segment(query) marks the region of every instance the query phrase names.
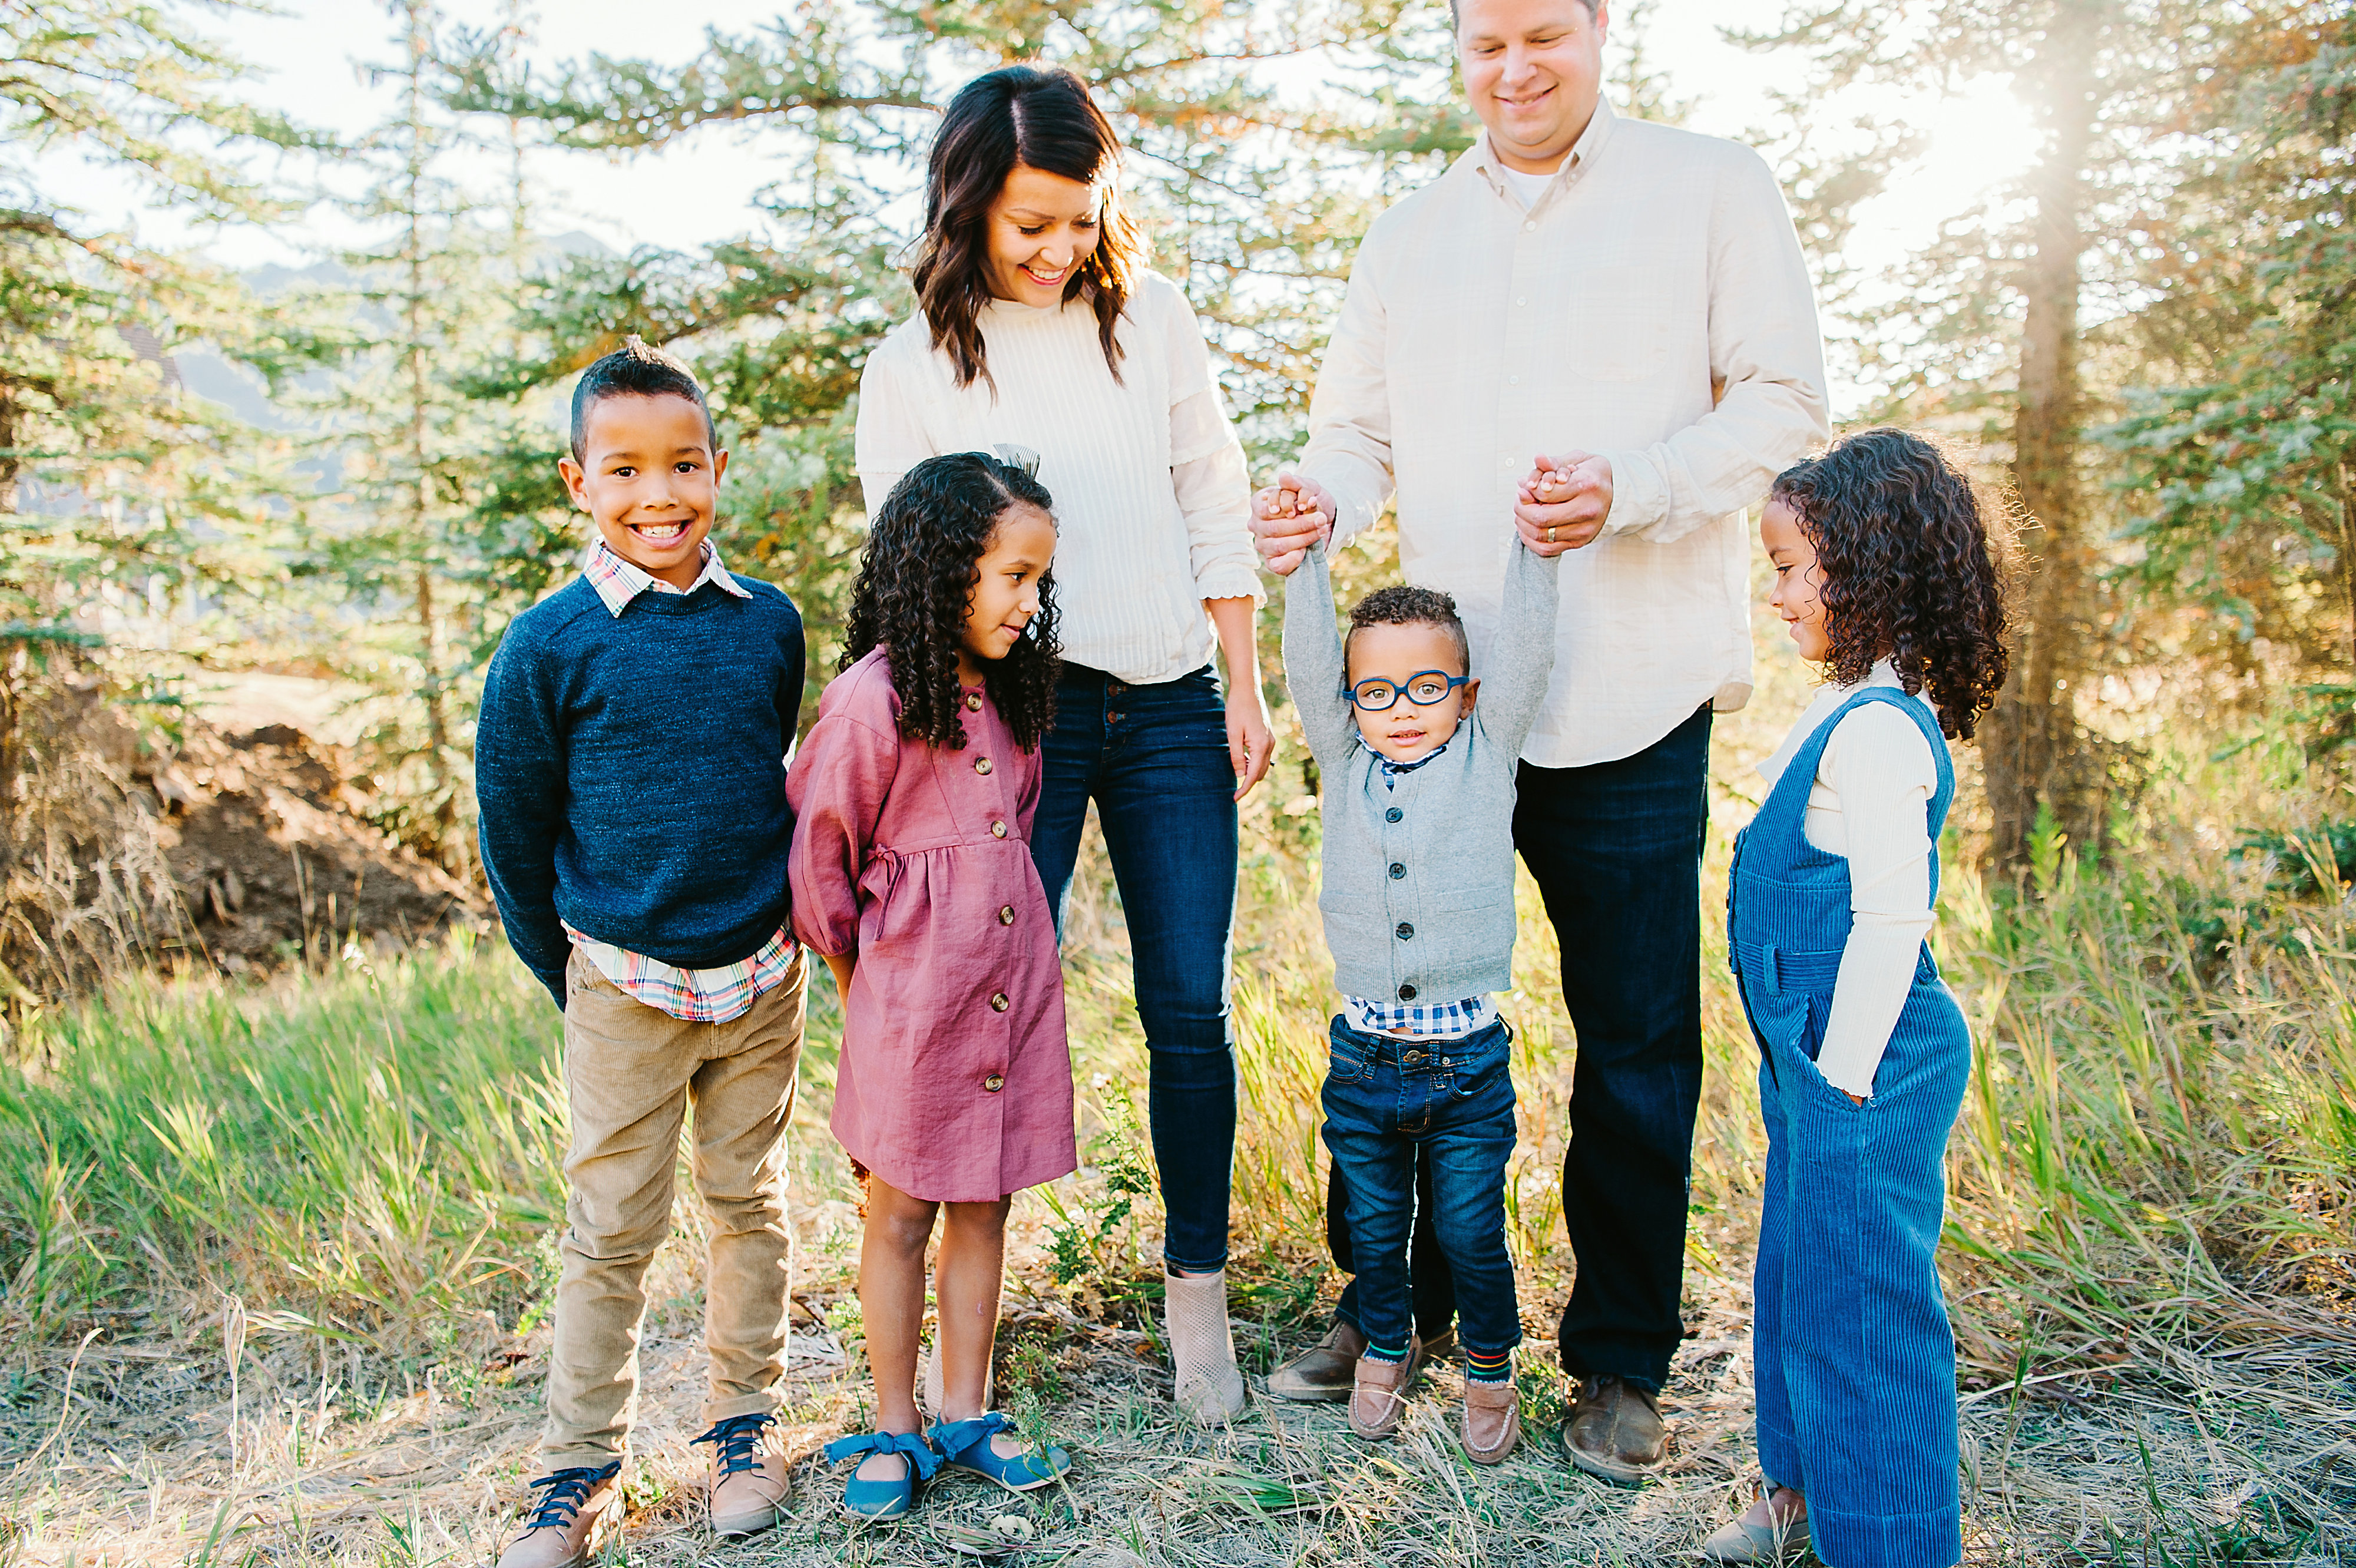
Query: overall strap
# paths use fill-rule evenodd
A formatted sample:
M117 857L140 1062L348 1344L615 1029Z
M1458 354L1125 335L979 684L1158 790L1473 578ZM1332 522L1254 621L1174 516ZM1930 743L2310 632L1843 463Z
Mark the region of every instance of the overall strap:
M1950 750L1934 712L1926 699L1892 687L1876 686L1861 689L1827 720L1802 748L1808 757L1806 778L1813 779L1823 749L1838 722L1853 710L1875 702L1896 707L1914 722L1928 745L1934 765L1936 782L1932 799L1926 803L1926 832L1932 843L1930 857L1930 892L1934 904L1939 891L1941 866L1937 847L1954 794L1954 775ZM1790 771L1800 767L1797 756Z

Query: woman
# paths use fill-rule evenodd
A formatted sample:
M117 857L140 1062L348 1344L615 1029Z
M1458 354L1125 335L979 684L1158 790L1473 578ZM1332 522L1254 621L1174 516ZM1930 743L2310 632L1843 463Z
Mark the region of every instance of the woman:
M1204 1425L1222 1425L1241 1411L1245 1392L1226 1325L1225 1271L1236 1088L1228 1030L1227 961L1237 862L1236 803L1267 771L1272 742L1256 659L1253 623L1259 599L1244 456L1228 422L1198 324L1178 287L1145 267L1141 239L1118 200L1119 141L1080 81L1067 71L1009 66L969 82L949 106L930 153L926 229L911 279L921 308L877 346L863 371L855 459L871 510L917 461L942 453L1010 446L1038 454L1037 478L1055 498L1061 536L1056 563L1065 659L1032 847L1051 907L1062 909L1090 799L1094 799L1131 935L1137 1004L1151 1056L1150 1122L1165 1210L1165 1305L1178 1403ZM1215 641L1229 680L1224 700L1208 660Z

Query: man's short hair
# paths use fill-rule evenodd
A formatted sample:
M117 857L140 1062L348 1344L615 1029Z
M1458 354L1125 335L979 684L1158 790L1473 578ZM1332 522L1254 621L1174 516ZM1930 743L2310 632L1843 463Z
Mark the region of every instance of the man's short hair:
M1448 632L1455 646L1462 673L1470 674L1469 641L1454 600L1449 594L1430 588L1398 584L1376 590L1361 600L1351 611L1349 634L1344 639L1344 661L1346 669L1349 640L1361 628L1376 625L1430 625Z
M585 466L586 424L592 409L601 401L620 395L678 396L691 401L703 416L709 446L717 450L716 433L703 391L691 371L678 358L631 335L625 338L623 347L593 362L578 381L572 399L570 442L573 461Z
M1460 0L1449 0L1452 32L1461 28ZM1592 17L1598 10L1600 0L1581 0Z

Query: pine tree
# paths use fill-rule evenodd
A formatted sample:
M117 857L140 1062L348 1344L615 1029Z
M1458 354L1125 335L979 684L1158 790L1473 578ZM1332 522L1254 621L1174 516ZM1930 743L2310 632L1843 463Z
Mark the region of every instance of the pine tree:
M2027 523L2013 673L1981 734L1994 864L2018 867L2040 826L2093 843L2103 829L2113 751L2083 723L2077 702L2111 657L2115 625L2103 588L2112 560L2107 457L2088 433L2115 402L2126 357L2113 357L2110 376L2089 387L2095 353L2130 335L2133 312L2116 309L2141 269L2138 217L2165 190L2192 103L2244 22L2239 8L2211 0L1843 0L1794 8L1779 29L1743 36L1754 48L1803 50L1815 64L1815 91L1869 81L1944 91L1976 77L2008 76L2043 134L2035 166L2011 192L2024 217L2001 205L1954 219L1902 280L1904 299L1862 328L1862 362L1884 380L1879 415L1977 426L2004 461ZM2089 329L2089 302L2100 299L2104 317Z
M2236 651L2257 639L2295 650L2309 674L2304 714L2311 749L2327 750L2356 741L2356 238L2349 227L2356 184L2356 23L2340 6L2293 4L2242 32L2234 70L2218 72L2201 120L2209 126L2163 220L2153 223L2145 361L2176 382L2129 395L2130 415L2102 434L2125 458L2138 586L2203 605Z
M389 785L383 826L455 868L468 863L469 774L463 732L494 626L512 524L486 528L486 518L519 512L525 530L547 500L548 481L507 471L492 456L510 446L520 413L512 403L470 396L475 371L516 343L513 302L530 251L527 215L480 199L444 172L465 131L442 102L441 14L431 0L391 0L397 57L374 73L397 88L394 111L358 148L376 176L352 209L382 228L384 239L340 258L353 282L343 294L352 349L331 391L314 401L321 456L333 471L332 520L313 537L304 570L336 584L345 600L327 654L347 675L372 688L389 716L366 736Z

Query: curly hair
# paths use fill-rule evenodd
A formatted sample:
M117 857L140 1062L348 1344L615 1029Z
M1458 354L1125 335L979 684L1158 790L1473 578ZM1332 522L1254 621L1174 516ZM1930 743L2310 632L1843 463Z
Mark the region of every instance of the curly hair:
M1375 625L1431 625L1450 633L1466 673L1470 672L1469 640L1453 598L1450 595L1431 588L1396 584L1376 590L1362 598L1350 613L1350 628L1344 639L1345 669L1350 638L1359 629Z
M965 746L958 657L981 558L990 549L1001 517L1015 506L1031 506L1054 521L1049 492L1024 470L979 452L927 457L904 475L872 519L838 667L844 670L879 646L884 647L901 708L897 723L902 736L955 751ZM1039 607L1025 634L1003 659L984 661L984 687L1024 751L1034 750L1053 723L1060 646L1051 571L1038 580Z
M1968 478L1934 444L1912 433L1887 427L1855 433L1777 476L1771 498L1789 507L1817 553L1829 673L1837 683L1861 682L1878 660L1889 658L1910 695L1928 690L1946 735L1968 740L2005 680L2008 666L2003 588L1981 503Z
M1018 164L1102 189L1098 244L1065 285L1064 300L1085 297L1097 320L1102 352L1117 381L1122 352L1116 332L1130 293L1147 264L1144 239L1121 202L1114 178L1122 149L1117 134L1080 78L1067 70L1014 65L990 71L960 88L945 112L928 157L925 226L910 279L929 326L932 346L949 356L959 388L990 378L979 315L990 305L988 215Z

